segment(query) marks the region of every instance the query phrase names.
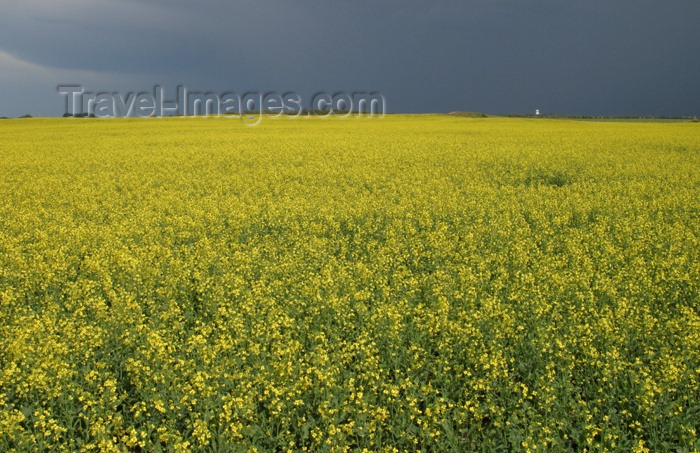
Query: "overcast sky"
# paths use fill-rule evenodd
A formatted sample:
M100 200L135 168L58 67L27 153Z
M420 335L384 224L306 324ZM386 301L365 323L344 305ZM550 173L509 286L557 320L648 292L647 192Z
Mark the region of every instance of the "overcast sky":
M239 2L176 0L0 0L0 115L59 116L66 106L55 88L60 84L77 84L94 91L140 91L160 85L174 93L179 84L193 90L220 92L228 91L297 92L306 100L317 91L335 92L376 91L384 95L390 112L447 112L455 110L481 111L492 114L533 113L537 107L544 113L606 115L700 116L700 1L463 1L459 2L391 1L249 1Z

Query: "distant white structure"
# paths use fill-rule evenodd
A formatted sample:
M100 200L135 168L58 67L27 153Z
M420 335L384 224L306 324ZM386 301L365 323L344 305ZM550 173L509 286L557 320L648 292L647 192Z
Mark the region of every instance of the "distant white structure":
M540 110L538 109L535 110L535 115L538 116L540 115Z

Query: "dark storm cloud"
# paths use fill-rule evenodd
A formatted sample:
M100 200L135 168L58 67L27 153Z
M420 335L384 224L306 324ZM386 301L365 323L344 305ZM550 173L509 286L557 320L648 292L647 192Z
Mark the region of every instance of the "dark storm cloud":
M700 13L699 2L564 2L494 1L470 2L319 2L272 1L258 2L98 0L16 1L0 0L0 115L28 111L39 114L60 114L63 105L54 87L60 83L79 83L96 90L141 90L157 84L174 86L180 83L197 90L280 91L294 90L308 97L315 91L382 91L392 112L478 110L490 113L531 112L536 108L555 113L638 115L697 115L700 111L700 41L696 37L696 23Z

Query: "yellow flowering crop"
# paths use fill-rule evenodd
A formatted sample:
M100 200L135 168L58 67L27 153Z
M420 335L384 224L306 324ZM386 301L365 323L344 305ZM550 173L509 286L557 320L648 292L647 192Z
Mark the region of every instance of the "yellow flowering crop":
M6 120L0 126L0 451L690 451L700 448L700 126L690 123L617 123L392 115L373 119L278 118L248 128L227 118Z

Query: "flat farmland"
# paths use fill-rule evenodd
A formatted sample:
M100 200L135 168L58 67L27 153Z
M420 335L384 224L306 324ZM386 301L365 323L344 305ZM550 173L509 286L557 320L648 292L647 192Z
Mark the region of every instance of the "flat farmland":
M229 118L85 119L21 119L0 121L0 451L585 451L692 451L700 446L700 125L693 123L642 123L493 118L460 118L437 115L389 115L382 118L270 118L251 128Z

